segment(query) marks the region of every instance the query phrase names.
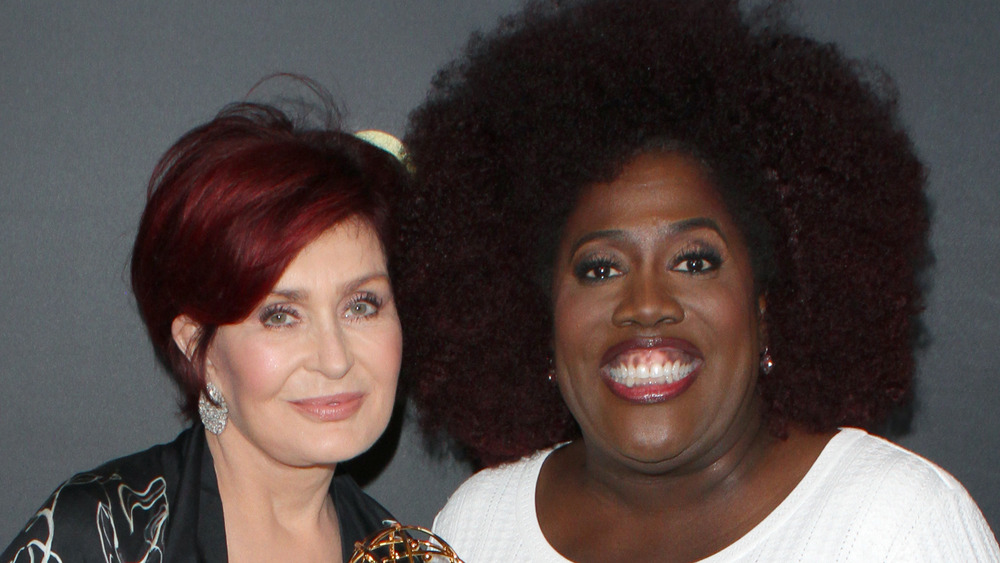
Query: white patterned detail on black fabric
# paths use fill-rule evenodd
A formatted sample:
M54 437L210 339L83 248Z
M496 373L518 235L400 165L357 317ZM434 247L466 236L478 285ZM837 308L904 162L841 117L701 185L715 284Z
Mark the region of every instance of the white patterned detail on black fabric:
M95 495L96 507L91 508L94 525L93 533L97 535L103 552L103 560L107 563L160 563L163 558L163 528L169 516L169 505L166 494L166 482L162 476L154 478L141 491L121 482L121 476L116 473L109 476L86 474L77 475L59 487L50 498L50 502L38 511L25 527L35 537L16 551L9 563L73 563L63 559L55 548L58 526L66 512L79 516L82 510L59 508L60 499L72 488L80 487ZM46 530L31 530L42 525ZM73 502L83 500L78 495Z

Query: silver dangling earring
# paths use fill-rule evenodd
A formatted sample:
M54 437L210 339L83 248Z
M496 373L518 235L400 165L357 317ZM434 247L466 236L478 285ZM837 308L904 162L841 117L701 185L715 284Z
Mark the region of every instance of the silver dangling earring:
M228 406L220 390L213 383L209 382L205 384L208 395L208 399L203 392L199 398L198 410L200 418L203 424L208 431L215 435L221 434L226 427L228 416Z
M547 378L550 383L555 383L555 370L553 358L550 357L548 360L548 369L546 375Z
M769 352L769 349L766 345L761 355L760 360L760 369L763 375L769 375L773 370L774 366L774 362L772 357Z

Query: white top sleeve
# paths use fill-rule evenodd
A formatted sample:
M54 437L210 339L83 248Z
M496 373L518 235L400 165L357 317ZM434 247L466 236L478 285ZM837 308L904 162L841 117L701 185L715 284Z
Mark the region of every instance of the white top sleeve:
M1000 562L1000 550L993 534L972 498L952 476L926 459L858 429L844 429L831 440L808 473L784 501L750 532L723 550L702 561L706 563L794 561L863 562ZM568 563L547 543L538 524L534 502L535 487L541 466L551 450L543 451L514 463L487 470L473 476L455 492L434 522L434 531L447 541L467 563L505 562Z

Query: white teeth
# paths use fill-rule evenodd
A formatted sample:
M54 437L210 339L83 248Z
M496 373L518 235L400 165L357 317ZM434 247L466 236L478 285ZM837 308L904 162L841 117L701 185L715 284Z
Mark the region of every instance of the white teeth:
M687 363L678 360L672 363L647 365L643 364L633 367L625 365L614 367L608 370L611 379L618 383L630 388L639 385L673 383L685 378L697 367L697 362Z

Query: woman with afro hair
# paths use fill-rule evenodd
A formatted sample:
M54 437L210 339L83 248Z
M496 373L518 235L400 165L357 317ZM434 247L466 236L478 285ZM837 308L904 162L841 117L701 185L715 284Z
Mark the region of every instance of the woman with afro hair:
M976 505L956 479L928 461L868 433L910 398L920 298L917 277L925 258L928 221L923 189L925 172L898 123L886 79L845 58L836 47L795 35L768 6L746 11L733 0L595 0L530 5L491 34L475 36L463 57L438 74L428 101L414 112L407 140L415 190L400 211L406 255L397 278L408 340L404 358L424 427L433 434L444 430L485 468L458 489L436 520L435 529L469 563L493 561L998 561L998 544Z

